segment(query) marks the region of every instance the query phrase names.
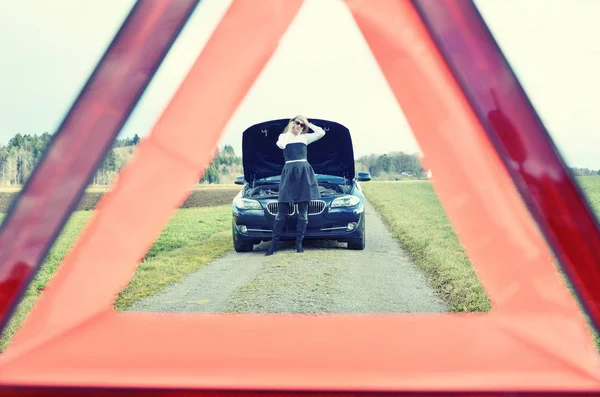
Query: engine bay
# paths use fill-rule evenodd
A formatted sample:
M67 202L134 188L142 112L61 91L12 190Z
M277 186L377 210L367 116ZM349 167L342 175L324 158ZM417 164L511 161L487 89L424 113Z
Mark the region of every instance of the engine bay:
M256 199L278 197L279 185L277 184L269 184L267 185L260 185L253 188L247 186L246 197ZM346 194L350 192L352 185L344 185L323 181L319 181L319 190L322 197L333 197Z

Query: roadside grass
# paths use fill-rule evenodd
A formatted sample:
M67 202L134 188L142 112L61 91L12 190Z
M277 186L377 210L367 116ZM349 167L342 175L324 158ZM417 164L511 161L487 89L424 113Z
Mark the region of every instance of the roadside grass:
M219 232L231 230L231 205L222 205L220 206L212 206L180 209L176 212L151 248L149 249L144 258L145 261L152 259L163 258L167 254L171 255L176 250L200 243L206 242L208 238Z
M578 177L577 180L582 190L584 195L589 203L597 218L600 220L600 175L596 176L586 176ZM598 347L600 350L600 335L594 331L594 336Z
M476 274L467 257L429 181L391 182L373 181L362 184L365 195L391 229L392 234L408 252L425 274L431 284L452 312L485 312L490 310L491 305Z
M393 235L414 259L417 265L423 270L431 284L447 304L452 312L487 312L491 307L489 300L460 243L457 236L448 219L429 181L395 182L372 181L363 184L363 190L367 198L381 215L390 228ZM597 217L600 213L600 176L587 176L576 178ZM600 336L594 332L594 337L600 350Z
M231 233L229 229L225 230L218 223L207 227L212 234L202 237L202 241L161 253L141 263L138 267L132 280L118 296L114 305L115 309L119 311L127 310L134 302L156 293L176 282L183 277L205 266L215 259L232 250Z
M231 225L231 209L230 204L212 207L203 207L180 209L176 211L138 267L132 280L116 299L115 307L118 311L126 308L135 300L158 292L181 277L201 267L232 249L230 229ZM93 211L77 211L72 214L61 234L54 245L0 338L0 351L4 349L29 313L39 295L50 280L61 262L74 244L80 233L92 216ZM0 224L4 218L4 214L0 214Z

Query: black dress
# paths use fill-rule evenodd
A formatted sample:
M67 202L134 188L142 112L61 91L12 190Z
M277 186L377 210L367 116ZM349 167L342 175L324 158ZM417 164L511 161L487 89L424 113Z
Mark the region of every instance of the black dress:
M307 160L307 145L303 142L289 142L284 149L284 157L286 162L282 171L279 187L279 202L294 203L313 200L321 198L318 183L313 169Z

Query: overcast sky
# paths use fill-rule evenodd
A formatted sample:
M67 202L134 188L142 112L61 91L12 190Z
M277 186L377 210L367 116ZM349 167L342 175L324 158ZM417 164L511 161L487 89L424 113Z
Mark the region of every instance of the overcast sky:
M230 144L241 153L241 131L248 125L264 119L290 117L299 113L310 117L334 119L348 126L352 132L356 156L393 151L415 152L419 150L402 113L349 13L340 0L307 0L285 36L280 47L228 124L220 144ZM476 0L477 5L512 65L562 154L570 165L600 169L600 112L593 108L600 90L600 0ZM133 4L133 0L82 1L78 0L0 0L0 143L4 144L16 133L54 132ZM172 49L123 130L120 136L146 135L189 69L231 0L203 0ZM307 53L311 58L304 60L297 57L297 53Z

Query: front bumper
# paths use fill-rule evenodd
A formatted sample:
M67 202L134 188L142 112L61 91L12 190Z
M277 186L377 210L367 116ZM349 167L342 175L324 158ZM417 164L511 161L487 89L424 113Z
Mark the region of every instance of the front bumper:
M308 223L305 235L305 240L327 239L346 241L361 238L363 229L364 217L364 203L351 208L326 208L322 213L308 216ZM233 231L239 241L251 241L256 242L271 240L272 232L275 216L264 210L237 210L234 206L233 215ZM298 215L294 214L286 217L281 239L286 240L295 238Z

